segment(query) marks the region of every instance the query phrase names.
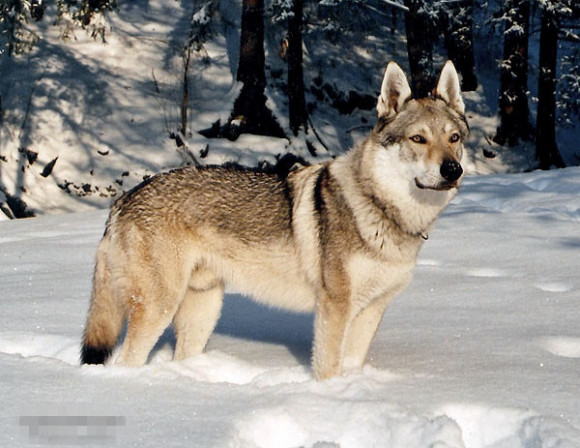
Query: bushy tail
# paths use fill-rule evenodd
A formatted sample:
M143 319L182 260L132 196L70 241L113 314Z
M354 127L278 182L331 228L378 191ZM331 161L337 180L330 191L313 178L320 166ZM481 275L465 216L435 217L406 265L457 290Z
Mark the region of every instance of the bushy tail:
M108 250L108 239L106 235L101 242L98 250L93 282L92 296L82 343L81 354L81 364L104 364L111 354L116 344L122 329L124 314L117 299L114 295L109 283L109 274L106 264L106 254Z

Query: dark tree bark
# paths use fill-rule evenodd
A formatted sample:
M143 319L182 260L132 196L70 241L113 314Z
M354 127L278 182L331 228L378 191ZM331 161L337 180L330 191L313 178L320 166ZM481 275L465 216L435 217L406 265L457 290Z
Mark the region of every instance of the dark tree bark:
M445 44L449 59L452 60L457 70L461 76L461 91L476 91L478 83L475 73L475 62L473 40L473 0L462 0L448 4L446 12L448 25L445 34Z
M222 129L222 136L235 140L241 132L282 137L286 136L266 104L265 88L266 84L264 42L264 0L243 0L239 64L238 62L237 80L243 83L241 91L235 102L229 122Z
M287 52L288 74L289 119L290 130L297 136L300 129L307 131L308 127L307 123L308 117L306 106L303 75L302 27L303 23L303 0L294 0L292 14L288 20L288 48Z
M536 156L540 164L540 169L549 169L554 166L560 168L565 166L557 145L555 132L556 118L556 100L555 96L558 40L558 19L555 13L544 6L541 13L541 24L539 70L538 99L538 106L536 138Z
M511 146L516 145L520 139L529 140L532 134L529 119L529 110L527 94L528 72L528 46L530 5L528 0L507 0L506 4L503 59L501 65L501 80L499 102L500 125L493 139L496 143L503 145L507 143Z
M182 89L181 108L180 106L181 114L181 132L183 136L187 135L188 114L189 94L189 71L191 59L191 48L192 47L188 46L184 49L184 53L182 57L183 61L183 70Z
M264 89L266 85L265 70L264 35L264 0L243 0L242 9L241 35L240 42L240 52L237 75L237 80L248 86L253 86Z
M425 4L425 0L405 0L405 6L409 9L405 13L405 25L407 41L409 63L411 75L411 89L416 97L426 97L430 92L435 82L433 74L433 43L435 35L432 23L426 12Z

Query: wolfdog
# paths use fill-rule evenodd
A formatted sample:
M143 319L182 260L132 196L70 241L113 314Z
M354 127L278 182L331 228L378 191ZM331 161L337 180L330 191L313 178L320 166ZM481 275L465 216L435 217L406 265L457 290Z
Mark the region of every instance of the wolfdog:
M252 170L227 167L185 167L155 175L116 200L111 209L104 234L97 251L91 302L82 343L82 364L102 364L110 357L126 322L126 333L116 364L131 366L143 365L161 334L172 323L176 336L175 361L201 354L219 319L226 287L272 306L315 313L312 370L316 379L325 379L362 366L388 303L409 284L417 254L436 218L455 195L464 174L461 163L468 129L457 74L452 63L446 62L431 97L414 100L404 72L393 61L387 66L377 104L378 118L376 126L363 142L332 161L301 167L284 176Z

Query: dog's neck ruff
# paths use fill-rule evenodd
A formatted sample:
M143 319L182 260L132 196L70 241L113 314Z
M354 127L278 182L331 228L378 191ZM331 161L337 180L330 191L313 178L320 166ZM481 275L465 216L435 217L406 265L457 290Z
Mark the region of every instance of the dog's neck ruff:
M424 240L428 240L429 236L428 236L427 232L423 231L413 232L406 228L393 213L390 213L388 207L381 202L378 197L373 194L369 198L374 206L378 209L385 219L392 223L399 231L405 235L415 239L421 238Z

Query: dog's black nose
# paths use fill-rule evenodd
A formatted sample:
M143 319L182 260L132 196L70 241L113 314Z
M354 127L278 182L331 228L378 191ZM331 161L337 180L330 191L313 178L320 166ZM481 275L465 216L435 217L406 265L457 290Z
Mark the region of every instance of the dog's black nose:
M440 173L442 177L446 180L450 182L454 182L458 180L461 176L463 174L463 170L460 164L456 161L447 159L448 160L444 160L440 168Z

